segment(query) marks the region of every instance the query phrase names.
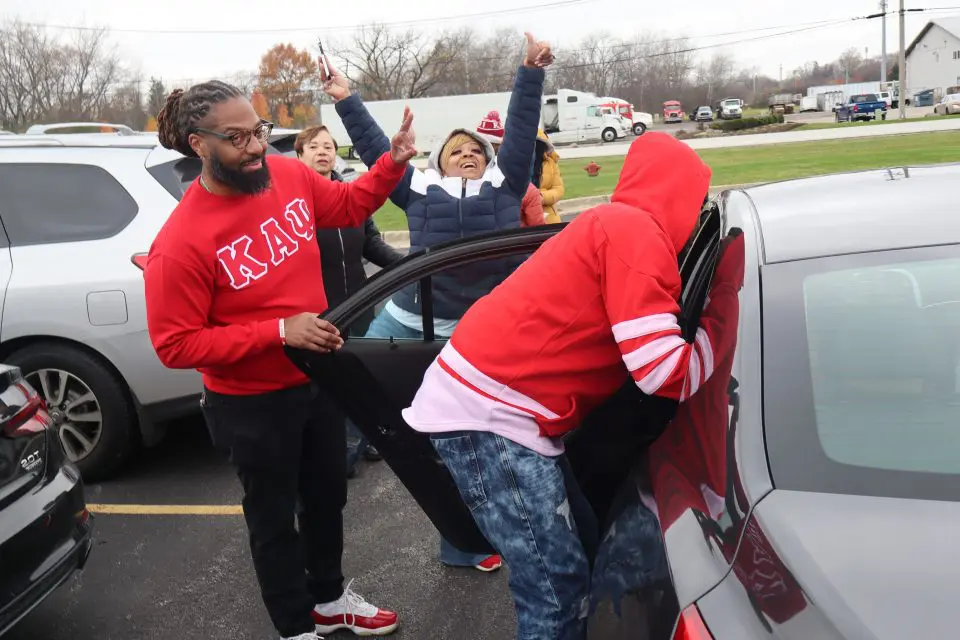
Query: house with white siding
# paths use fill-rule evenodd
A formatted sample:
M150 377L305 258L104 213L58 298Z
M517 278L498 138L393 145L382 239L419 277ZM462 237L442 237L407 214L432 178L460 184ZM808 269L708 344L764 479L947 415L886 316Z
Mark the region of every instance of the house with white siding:
M911 97L917 92L929 89L934 89L938 97L944 94L947 88L960 85L960 17L936 18L926 24L906 50L906 82L908 89L907 95Z

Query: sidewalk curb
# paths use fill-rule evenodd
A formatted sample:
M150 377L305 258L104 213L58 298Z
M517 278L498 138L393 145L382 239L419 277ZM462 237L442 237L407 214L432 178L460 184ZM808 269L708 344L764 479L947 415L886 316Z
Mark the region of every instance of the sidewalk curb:
M598 195L564 200L557 204L557 212L562 217L573 216L598 205L608 203L611 195ZM405 230L382 231L385 242L397 249L409 249L409 231ZM723 185L710 186L711 195L723 190L746 188L761 183L751 183L747 184Z

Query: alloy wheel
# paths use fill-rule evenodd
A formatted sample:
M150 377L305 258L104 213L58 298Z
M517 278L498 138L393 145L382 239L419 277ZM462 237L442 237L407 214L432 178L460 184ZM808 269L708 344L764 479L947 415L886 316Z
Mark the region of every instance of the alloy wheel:
M86 457L95 449L101 438L103 421L100 403L88 385L75 375L59 369L41 369L27 375L26 380L40 393L67 456L74 463Z

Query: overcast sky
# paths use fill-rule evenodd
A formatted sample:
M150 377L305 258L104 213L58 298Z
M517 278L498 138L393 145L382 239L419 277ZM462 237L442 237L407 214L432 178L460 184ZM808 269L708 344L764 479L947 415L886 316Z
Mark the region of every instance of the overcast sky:
M253 0L0 0L0 16L51 25L108 26L127 64L140 69L145 77L159 76L171 83L183 78L200 79L255 69L263 52L278 41L291 42L300 47L311 47L319 34L330 40L348 41L354 26L376 20L388 23L405 22L429 32L468 24L485 33L502 26L533 31L537 37L549 40L558 48L575 48L578 40L589 33L604 30L625 37L637 32L654 31L670 36L689 35L698 47L754 38L724 47L740 66L755 67L774 78L778 77L781 63L785 79L795 67L812 60L830 61L851 45L874 56L881 50L880 20L852 22L775 37L757 39L822 21L841 20L877 12L876 0L818 0L763 2L756 0L641 2L634 0L488 0L481 2L421 0L285 0L276 3ZM907 43L933 15L907 14ZM898 17L888 16L888 52L895 52L898 45ZM920 4L917 0L907 0L907 8L959 5L948 0ZM226 33L189 34L191 30L219 30ZM712 49L697 54L709 56ZM248 33L268 29L273 32Z

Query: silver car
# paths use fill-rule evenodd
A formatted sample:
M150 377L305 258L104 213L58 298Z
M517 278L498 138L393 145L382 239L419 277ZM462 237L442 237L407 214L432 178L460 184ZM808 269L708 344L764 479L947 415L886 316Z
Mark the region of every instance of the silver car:
M3 293L0 327L0 361L18 365L45 400L68 458L77 463L87 479L102 477L115 470L140 445L158 442L164 421L196 409L201 388L199 373L166 369L157 358L147 335L142 271L135 263L148 249L187 185L200 168L197 161L159 147L155 135L73 134L0 136L0 289Z

